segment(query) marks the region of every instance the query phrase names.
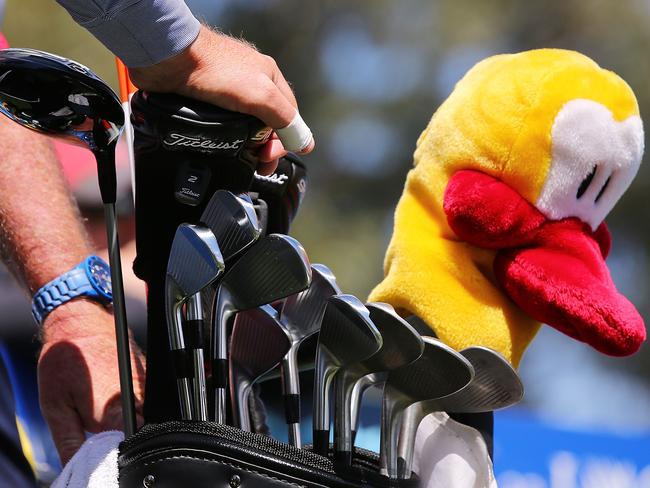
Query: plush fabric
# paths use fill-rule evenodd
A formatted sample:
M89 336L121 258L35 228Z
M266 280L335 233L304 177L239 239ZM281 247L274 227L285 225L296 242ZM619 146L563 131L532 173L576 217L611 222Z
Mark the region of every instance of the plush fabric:
M606 226L603 222L595 233L588 225L575 218L558 221L547 220L540 211L504 183L492 177L473 170L464 170L455 174L450 181L445 195L444 206L451 227L459 238L476 246L498 249L494 263L496 277L508 296L530 316L555 328L575 339L586 342L601 352L612 355L625 355L636 352L645 338L645 329L642 319L632 304L616 290L604 260L612 243Z
M495 257L500 250L520 247L528 234L540 229L546 222L576 216L598 233L599 224L635 176L643 149L642 127L635 95L622 79L585 56L572 51L544 49L487 58L469 71L434 115L418 141L414 157L415 167L408 175L405 190L396 209L393 234L385 260L385 279L370 293L370 300L388 302L406 314L415 314L425 321L443 341L458 349L479 344L498 350L516 367L544 317L532 314L526 299L520 296L515 304L500 281L520 276L513 271L497 276L494 272ZM466 202L444 202L445 192L453 193L453 176L466 169L493 177L491 181L476 179L464 188ZM607 147L596 145L603 151L589 151L583 144L604 142ZM461 238L447 221L448 212L458 229L466 229ZM577 197L581 186L587 186L577 205L569 196ZM534 214L520 207L524 203L538 210ZM607 336L600 344L624 339ZM642 337L638 333L630 335L631 343ZM594 166L599 166L594 176L588 181ZM529 299L540 298L538 292ZM599 342L591 336L590 343Z

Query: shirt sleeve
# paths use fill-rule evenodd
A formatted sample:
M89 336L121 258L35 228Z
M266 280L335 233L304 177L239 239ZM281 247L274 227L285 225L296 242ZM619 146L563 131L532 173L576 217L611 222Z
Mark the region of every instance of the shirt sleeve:
M57 0L70 14L75 21L91 33L129 67L140 67L158 63L181 52L195 40L199 32L200 24L183 0Z

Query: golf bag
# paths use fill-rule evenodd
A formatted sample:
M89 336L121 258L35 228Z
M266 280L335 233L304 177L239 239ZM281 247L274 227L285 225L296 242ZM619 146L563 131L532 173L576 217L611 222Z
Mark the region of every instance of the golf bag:
M305 170L298 158L292 156L282 159L275 175L255 179L252 151L267 140L272 132L257 119L172 95L148 94L137 92L132 101L136 164L136 235L137 257L134 267L136 274L147 283L148 296L147 383L144 415L147 425L120 446L120 487L174 487L189 483L197 488L218 486L243 487L361 487L416 486L418 480L407 480L391 485L388 479L379 475L378 456L368 451L356 450L353 467L342 471L329 458L279 442L269 437L210 422L180 422L178 401L165 319L165 271L175 230L182 222L197 223L210 196L220 188L237 193L250 190L269 204L266 226L268 232L286 233L305 191Z

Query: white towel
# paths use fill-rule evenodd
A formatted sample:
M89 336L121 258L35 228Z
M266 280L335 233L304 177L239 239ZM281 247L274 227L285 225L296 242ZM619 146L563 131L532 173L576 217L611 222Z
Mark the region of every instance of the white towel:
M117 460L119 443L124 439L123 433L118 431L108 431L94 435L88 439L66 465L62 472L50 488L119 488Z
M487 448L483 438L477 430L454 421L446 413L433 413L424 418L418 429L415 444L413 466L413 471L418 474L422 482L421 487L426 488L442 487L449 488L497 488L497 486Z

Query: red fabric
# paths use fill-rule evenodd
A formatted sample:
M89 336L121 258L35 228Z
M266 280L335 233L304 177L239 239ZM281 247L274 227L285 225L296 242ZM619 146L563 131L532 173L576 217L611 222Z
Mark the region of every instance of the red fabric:
M635 353L645 339L646 334L643 320L633 305L617 291L604 260L611 246L610 234L604 223L594 232L584 223L574 218L551 222L506 184L490 176L476 171L464 170L453 175L445 192L444 207L450 226L459 238L477 246L497 250L494 266L496 277L509 297L530 316L553 327L575 339L585 342L605 354L620 356Z

